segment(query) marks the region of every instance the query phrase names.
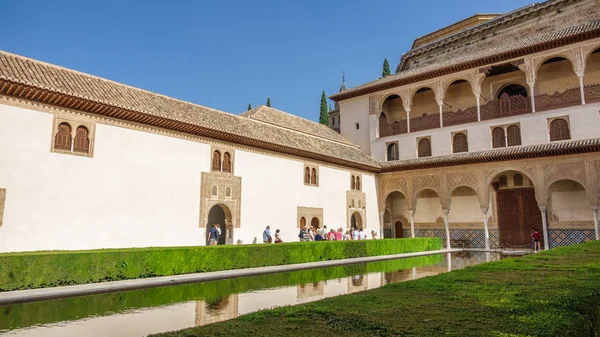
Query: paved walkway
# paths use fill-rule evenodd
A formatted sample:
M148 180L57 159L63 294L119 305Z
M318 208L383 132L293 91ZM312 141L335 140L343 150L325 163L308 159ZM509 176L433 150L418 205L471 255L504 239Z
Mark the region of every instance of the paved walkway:
M77 285L4 292L0 292L0 305L37 301L58 298L114 292L191 283L211 281L267 274L337 266L382 261L439 254L460 252L464 249L440 250L390 255L356 258L286 265L241 269L212 272L178 275L117 281Z

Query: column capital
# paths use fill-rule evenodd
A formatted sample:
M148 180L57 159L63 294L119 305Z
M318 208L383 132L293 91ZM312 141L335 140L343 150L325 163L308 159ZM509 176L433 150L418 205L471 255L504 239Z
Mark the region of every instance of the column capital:
M447 209L442 209L443 213L446 215L448 215L450 210L449 208L445 208Z
M414 216L414 212L415 214L414 210L410 210L409 208L408 212L411 217Z
M481 210L484 215L487 215L489 209L487 208L489 207L482 207Z
M545 212L547 210L547 206L539 206L540 211Z
M599 208L600 208L599 205L592 205L591 207L592 211L598 212Z

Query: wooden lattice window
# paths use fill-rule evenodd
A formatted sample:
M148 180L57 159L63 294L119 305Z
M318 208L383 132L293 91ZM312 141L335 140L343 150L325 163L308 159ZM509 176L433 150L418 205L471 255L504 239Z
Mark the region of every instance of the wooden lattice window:
M507 136L508 146L516 146L521 145L521 142L520 129L518 125L510 125L507 129Z
M557 118L552 121L549 126L550 132L550 141L555 141L566 140L570 139L570 132L568 123L565 119Z
M453 140L453 153L469 152L468 151L468 142L467 137L465 133L458 133L454 135Z
M312 168L311 172L311 176L310 179L312 185L316 185L318 180L317 179L317 173L315 168Z
M388 161L394 161L399 159L399 154L398 147L397 143L392 143L387 146L387 157Z
M78 126L76 130L76 134L73 145L73 151L75 152L88 153L89 151L89 147L90 143L89 138L89 132L87 128L83 126Z
M231 157L229 153L227 152L225 152L223 156L223 158L222 171L230 173L231 171Z
M62 150L71 151L71 127L68 123L64 122L59 124L57 132L55 136L54 149L58 150Z
M306 167L305 169L305 173L304 182L306 184L310 184L310 168Z
M495 148L499 148L506 147L506 141L504 128L501 127L497 127L492 130L492 147Z
M423 138L419 140L418 145L418 157L427 157L432 155L431 147L431 143L429 139L430 138Z
M508 187L508 180L506 176L505 175L501 175L499 178L499 187Z
M523 186L523 176L520 174L515 174L513 178L515 188L516 187Z
M356 190L359 190L360 192L361 188L361 180L359 176L357 176L356 179Z
M212 167L212 171L221 171L221 154L219 151L215 151L213 152Z
M356 188L355 176L353 174L351 177L351 190L355 190Z

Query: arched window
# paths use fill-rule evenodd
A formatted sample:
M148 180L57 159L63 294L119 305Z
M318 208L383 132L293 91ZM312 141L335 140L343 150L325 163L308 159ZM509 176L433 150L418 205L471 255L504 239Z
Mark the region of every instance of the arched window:
M419 140L418 145L418 157L427 157L432 155L431 148L431 143L429 139L430 138L423 138Z
M499 187L507 187L508 185L508 180L506 176L504 175L503 175L499 177Z
M225 152L223 156L223 166L222 171L230 173L231 171L231 158L229 153L227 152Z
M468 143L466 134L462 133L458 133L454 135L453 140L453 153L468 152Z
M501 127L497 127L492 130L492 144L493 148L499 148L506 147L505 130Z
M229 197L231 196L231 189L232 188L228 187L226 189L226 196Z
M358 200L358 208L361 208L361 200Z
M515 125L512 125L507 128L507 136L508 146L516 146L521 145L521 141L520 130L519 126Z
M214 151L213 155L212 164L212 171L221 171L221 155L219 151Z
M211 195L213 196L217 196L217 193L218 191L216 186L212 186L211 191Z
M315 168L312 168L311 175L311 184L316 185L318 180L317 181L318 176L317 178L317 173Z
M54 149L71 151L71 127L68 123L64 122L59 124L57 132L55 136Z
M361 180L359 176L357 176L356 179L356 190L359 190L360 192L361 188Z
M516 187L523 186L523 176L520 174L515 174L513 178L514 182L514 186Z
M399 159L398 147L397 143L392 143L387 146L387 160L390 161L394 161Z
M306 219L303 217L301 217L300 220L300 228L305 228L306 226Z
M311 179L310 176L310 168L306 167L305 170L305 174L304 183L306 184L310 184Z
M76 130L76 134L73 145L73 151L75 152L88 153L89 151L89 141L88 132L87 128L83 126L79 126Z
M549 127L550 131L550 141L555 141L566 140L570 139L570 135L569 126L567 121L561 118L557 118L551 122Z
M507 96L515 96L519 95L520 96L527 97L528 95L527 90L524 86L517 84L509 84L505 86L498 92L497 97L499 99L501 98L503 94L507 94Z
M355 190L356 188L355 180L355 176L353 174L351 177L351 190Z
M388 128L388 124L387 119L385 113L382 112L379 118L379 135L380 137L384 137L390 135Z

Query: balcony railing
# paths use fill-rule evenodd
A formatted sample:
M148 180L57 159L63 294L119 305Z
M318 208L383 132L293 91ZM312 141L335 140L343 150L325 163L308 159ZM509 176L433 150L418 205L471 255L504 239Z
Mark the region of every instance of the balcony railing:
M579 87L573 88L567 90L562 93L555 92L554 94L550 95L545 94L539 95L535 97L536 111L545 111L562 108L570 106L575 106L581 104L581 92Z
M390 136L391 135L404 134L408 132L407 129L407 124L405 119L403 120L396 121L384 126L380 125L380 137Z

